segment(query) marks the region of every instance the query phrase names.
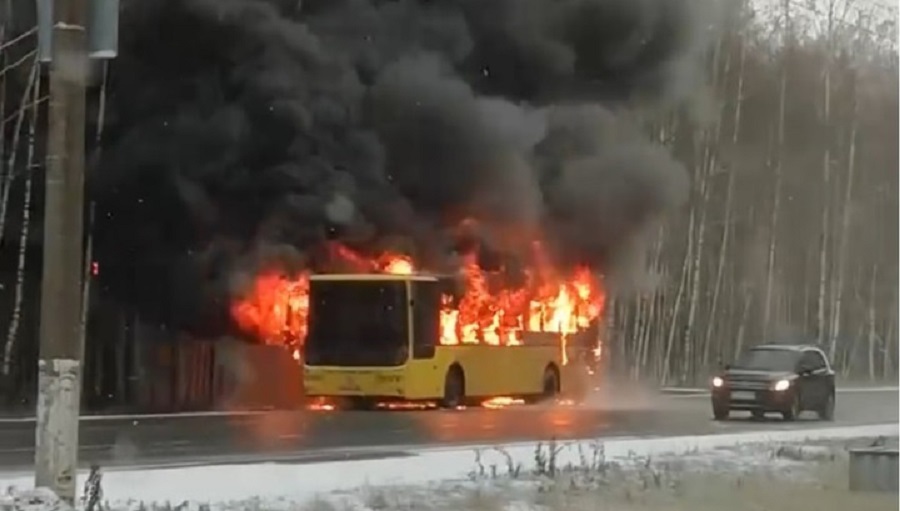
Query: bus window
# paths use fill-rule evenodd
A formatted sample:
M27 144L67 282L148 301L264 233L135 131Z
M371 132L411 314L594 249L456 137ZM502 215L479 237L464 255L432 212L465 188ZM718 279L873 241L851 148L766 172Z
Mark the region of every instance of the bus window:
M423 281L413 282L414 293L413 318L414 325L413 354L413 359L429 359L434 357L440 334L440 318L441 290L437 282Z
M312 281L310 291L309 330L305 345L306 365L361 366L396 366L404 364L408 358L407 299L405 282L400 281Z

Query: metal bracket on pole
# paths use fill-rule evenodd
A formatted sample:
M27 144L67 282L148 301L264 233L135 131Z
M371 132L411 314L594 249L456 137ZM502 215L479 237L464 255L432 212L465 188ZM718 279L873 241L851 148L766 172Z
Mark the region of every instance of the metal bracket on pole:
M115 59L118 55L119 23L120 0L90 0L87 21L88 53L89 58L97 60ZM38 55L40 62L47 63L52 62L53 28L54 15L53 8L54 0L36 0L38 35Z

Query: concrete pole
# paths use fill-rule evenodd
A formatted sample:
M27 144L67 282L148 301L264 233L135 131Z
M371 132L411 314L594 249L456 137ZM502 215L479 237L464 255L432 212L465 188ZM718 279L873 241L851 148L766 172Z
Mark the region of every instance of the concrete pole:
M43 264L41 299L40 347L35 459L36 486L50 488L64 501L74 503L76 486L83 336L81 325L82 290L85 142L85 86L88 70L86 19L89 0L55 0L52 35L52 61L50 66L49 126L46 165Z

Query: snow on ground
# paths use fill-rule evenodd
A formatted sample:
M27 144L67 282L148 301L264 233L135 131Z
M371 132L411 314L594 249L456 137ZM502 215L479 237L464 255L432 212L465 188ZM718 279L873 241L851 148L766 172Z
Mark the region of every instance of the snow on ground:
M762 465L789 467L798 461L788 456L773 457L773 444L815 442L866 437L897 437L899 426L895 423L870 426L775 431L714 435L656 438L609 439L602 441L556 442L418 450L407 457L373 460L296 464L251 464L162 469L108 471L103 474L103 497L117 508L134 506L134 502L213 503L217 508L248 509L247 502L255 502L255 510L265 501L267 508L294 509L299 502L315 502L328 496L354 494L386 487L425 489L429 494L448 493L481 482L503 479L512 485L528 474L580 470L617 465L649 466L682 472L692 470L739 471ZM20 475L5 477L0 473L0 488L26 489L33 485L33 478ZM412 506L404 509L429 509ZM416 495L411 489L404 495Z

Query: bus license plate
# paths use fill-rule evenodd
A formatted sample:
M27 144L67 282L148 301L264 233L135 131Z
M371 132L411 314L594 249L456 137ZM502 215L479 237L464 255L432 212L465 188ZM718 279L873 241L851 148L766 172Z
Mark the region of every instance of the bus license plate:
M736 391L731 393L731 398L735 400L751 400L755 399L755 393L751 391Z

